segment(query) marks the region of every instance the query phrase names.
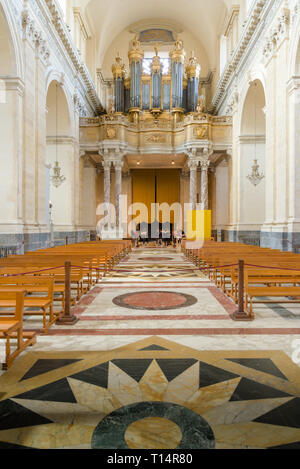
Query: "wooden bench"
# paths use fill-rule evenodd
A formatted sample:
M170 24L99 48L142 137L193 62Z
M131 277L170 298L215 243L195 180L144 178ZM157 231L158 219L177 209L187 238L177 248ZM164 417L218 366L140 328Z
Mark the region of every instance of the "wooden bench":
M23 331L23 324L24 302L25 290L17 292L0 292L0 301L6 301L13 305L14 309L13 316L9 315L4 317L0 317L0 339L4 339L6 342L6 352L5 361L2 365L2 370L7 370L12 364L17 356L25 350L29 346L36 344L36 333ZM12 339L17 341L17 348L11 353L11 341Z
M226 295L230 297L236 302L238 302L238 285L239 281L238 270L238 261L243 259L245 267L245 308L253 318L253 303L300 303L300 256L297 254L237 243L219 243L206 241L201 249L184 249L186 257L213 280L217 286L221 288ZM270 296L270 299L263 299ZM283 301L278 299L283 297Z
M58 319L59 314L54 312L53 304L54 288L54 277L39 277L23 276L21 277L0 277L0 292L7 293L18 290L26 290L27 294L24 300L24 315L36 316L37 315L42 315L43 319L43 331L46 335L50 326ZM13 308L15 304L13 300L5 299L0 300L0 308ZM44 296L28 295L28 293L33 294L39 294L44 293ZM0 316L7 313L0 312ZM34 310L30 310L29 308L34 308Z
M300 303L300 270L298 273L294 272L289 273L285 270L261 270L258 269L254 270L245 270L244 275L245 303L245 309L253 318L253 303ZM278 301L278 298L286 298L283 300ZM260 298L260 300L254 300L254 298ZM271 299L266 299L266 297L271 297Z

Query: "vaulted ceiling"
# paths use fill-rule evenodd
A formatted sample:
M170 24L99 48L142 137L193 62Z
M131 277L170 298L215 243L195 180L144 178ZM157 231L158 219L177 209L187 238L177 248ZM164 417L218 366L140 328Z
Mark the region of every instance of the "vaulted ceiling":
M158 23L173 24L175 28L180 28L193 34L205 50L210 62L210 68L214 68L218 60L218 55L217 40L222 31L226 17L232 4L244 4L246 0L133 0L75 0L77 6L81 6L83 12L88 20L97 40L97 53L99 66L101 65L108 49L113 40L123 31L131 25L139 22L156 19Z

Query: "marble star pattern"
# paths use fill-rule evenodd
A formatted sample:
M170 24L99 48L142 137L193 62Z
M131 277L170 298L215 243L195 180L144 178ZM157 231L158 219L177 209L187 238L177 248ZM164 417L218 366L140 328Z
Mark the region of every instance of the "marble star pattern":
M191 267L187 268L181 265L160 265L156 264L142 265L138 265L131 266L131 264L127 264L125 268L118 268L106 277L123 278L138 278L152 280L161 280L173 278L179 279L190 278L200 278L204 279L205 277L201 272L196 270ZM132 267L132 271L128 270Z
M198 351L159 337L149 338L106 352L32 352L21 358L0 380L0 448L38 448L42 449L61 448L91 448L95 428L109 416L120 409L139 404L139 409L157 402L183 409L190 415L201 416L212 431L213 439L210 444L216 449L269 448L300 448L300 370L285 353L277 351ZM137 448L175 448L180 438L180 429L172 421L171 406L168 419L161 419L161 435L173 424L174 428L174 441L162 437L160 446L156 425L159 419L149 419L150 431L137 434L143 426L138 423L132 427L134 444Z

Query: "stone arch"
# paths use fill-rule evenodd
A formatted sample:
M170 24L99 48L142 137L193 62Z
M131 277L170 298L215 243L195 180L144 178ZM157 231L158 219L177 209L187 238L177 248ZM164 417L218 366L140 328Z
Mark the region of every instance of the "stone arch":
M265 135L266 122L265 115L266 100L265 95L265 91L262 82L258 79L254 79L250 84L247 91L241 110L240 131L240 135L247 135L260 134Z
M2 1L0 5L0 30L1 40L0 69L0 75L12 76L16 77L23 78L22 46L18 31L18 27L15 23L15 19L7 3L11 2Z
M55 238L51 241L57 244L64 244L67 235L69 239L69 243L73 241L75 220L75 190L76 180L75 169L76 165L74 148L75 142L70 104L65 88L58 79L60 76L52 74L52 81L48 76L46 106L47 110L46 119L46 152L48 172L47 179L48 180L46 197L51 203L52 226ZM55 186L52 178L56 162L61 169L61 175L66 179L57 187Z
M249 83L244 100L240 109L239 161L239 219L241 226L247 227L248 234L246 239L256 244L260 244L260 230L265 221L265 198L266 194L265 183L266 178L265 173L266 155L266 100L265 89L260 79L255 79ZM257 164L259 174L265 176L260 180L254 181L249 179L255 169L255 164Z
M16 40L16 36L10 10L5 1L0 4L0 37L1 41L0 62L0 119L1 123L0 130L0 199L3 206L3 209L0 215L0 245L4 246L8 244L16 246L16 252L20 252L18 248L22 248L22 222L23 214L22 191L22 150L23 146L22 141L22 117L23 83L19 74L21 70L20 51ZM2 240L1 230L3 230L5 234ZM9 233L13 233L11 239Z
M56 80L52 80L47 90L47 99L46 103L47 109L46 128L47 136L51 135L54 136L58 130L58 136L70 136L72 133L72 127L71 118L68 100L63 86Z
M71 91L65 83L63 79L63 74L56 70L50 69L46 77L46 94L48 97L49 91L55 85L53 84L58 84L60 88L60 94L63 100L63 102L67 104L68 114L70 122L70 134L76 136L76 124L74 116L74 102L73 95Z

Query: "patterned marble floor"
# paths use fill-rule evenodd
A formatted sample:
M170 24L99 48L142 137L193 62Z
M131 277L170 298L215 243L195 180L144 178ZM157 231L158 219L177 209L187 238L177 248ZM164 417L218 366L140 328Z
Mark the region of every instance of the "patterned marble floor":
M264 448L300 448L300 369L295 358L300 359L299 307L260 305L256 308L256 319L250 323L233 322L230 315L236 306L178 252L170 248L146 248L136 250L72 309L79 319L73 327L53 326L47 335L38 334L37 344L23 353L11 368L0 377L0 448L95 448L123 449ZM39 331L41 323L35 318L26 318L25 329ZM5 352L1 343L0 359Z
M202 352L156 337L151 337L111 351L101 352L41 352L28 354L20 359L17 364L0 379L0 384L3 395L0 404L0 448L25 448L148 449L278 448L300 448L300 369L281 351L234 351Z

